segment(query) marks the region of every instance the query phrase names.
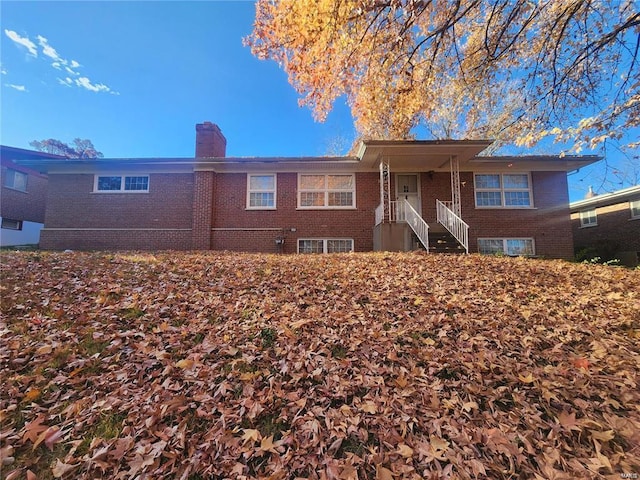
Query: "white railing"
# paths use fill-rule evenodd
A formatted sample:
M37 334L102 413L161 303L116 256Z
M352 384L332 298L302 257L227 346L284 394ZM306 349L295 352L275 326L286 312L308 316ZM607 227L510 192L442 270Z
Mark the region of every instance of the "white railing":
M392 222L403 221L404 216L404 212L401 205L399 201L389 201L389 221Z
M393 223L398 222L406 222L414 232L427 251L429 251L428 230L428 225L420 215L406 199L398 201L389 201L389 217L388 221ZM379 225L385 221L384 216L384 208L381 203L375 210L375 225Z
M414 232L427 251L429 252L428 229L429 229L428 225L424 220L405 198L399 205L403 211L403 215L404 219Z
M436 199L437 221L443 225L456 239L465 249L465 251L468 255L468 232L469 226L446 205L452 202L442 202Z
M387 221L391 222L404 221L404 212L401 207L398 201L390 201L388 206L389 210L389 218L387 219L384 218L384 207L382 203L378 205L375 210L375 225L378 225Z

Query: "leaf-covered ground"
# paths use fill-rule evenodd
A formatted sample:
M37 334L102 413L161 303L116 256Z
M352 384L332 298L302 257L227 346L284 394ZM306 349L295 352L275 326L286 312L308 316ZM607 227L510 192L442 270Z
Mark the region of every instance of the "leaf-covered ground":
M2 478L206 479L226 478L313 479L526 478L547 479L620 477L640 474L640 271L553 261L485 257L379 253L305 256L248 255L225 253L30 253L2 253L1 393L0 398Z

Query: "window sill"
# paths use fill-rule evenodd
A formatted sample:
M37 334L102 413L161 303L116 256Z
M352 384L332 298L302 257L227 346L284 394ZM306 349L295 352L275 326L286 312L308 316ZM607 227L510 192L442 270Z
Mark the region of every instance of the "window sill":
M475 208L479 210L537 210L537 207L529 206L524 206L520 207L516 206L477 206L476 204Z
M596 222L595 224L585 225L581 225L580 228L583 229L588 228L597 227L598 225Z
M29 193L27 192L29 191L16 188L10 186L4 185L4 188L6 188L13 191L22 193L27 194Z
M326 207L314 206L312 207L296 207L296 210L306 211L315 210L357 210L357 207L351 207L353 206L345 207L334 207L336 206Z
M150 192L147 190L129 190L131 191L120 190L116 191L115 190L111 191L93 191L89 193L94 194L105 194L109 195L116 194L147 194Z
M245 210L248 211L276 211L277 209L277 207L246 207Z

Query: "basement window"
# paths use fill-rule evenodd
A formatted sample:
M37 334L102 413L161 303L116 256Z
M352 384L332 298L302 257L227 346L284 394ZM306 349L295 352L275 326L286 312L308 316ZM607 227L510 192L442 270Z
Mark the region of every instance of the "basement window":
M114 175L110 176L102 175L96 175L94 178L94 192L107 193L117 193L121 192L134 193L145 193L149 191L149 176L147 175L128 176L122 175Z
M10 219L6 218L2 218L1 224L1 228L3 229L14 230L18 230L18 231L22 230L23 226L23 222L19 220Z
M480 238L478 241L478 252L482 254L503 254L513 256L530 256L535 255L534 241L533 238Z
M298 239L298 253L306 254L311 253L332 253L353 252L353 239L330 239Z

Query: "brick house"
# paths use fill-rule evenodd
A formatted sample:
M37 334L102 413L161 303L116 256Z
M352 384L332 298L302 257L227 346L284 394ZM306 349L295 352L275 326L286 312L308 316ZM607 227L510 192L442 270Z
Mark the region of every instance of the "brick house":
M570 204L571 220L576 252L586 257L597 256L603 260L618 259L624 264L630 266L638 266L640 253L640 185L601 195L593 195L585 199Z
M428 249L432 251L452 251L535 255L571 259L573 252L566 173L599 160L595 157L548 156L496 157L477 156L492 142L482 140L402 141L362 141L356 155L340 157L244 158L226 157L226 140L217 126L209 122L196 125L196 158L105 159L66 161L39 160L24 163L49 175L49 193L41 247L49 249L203 249L285 253Z
M53 159L60 160L64 158L56 155L6 146L0 146L0 183L1 187L0 206L0 246L17 246L38 244L40 232L44 225L46 195L47 191L47 176L37 171L13 162L25 159Z

